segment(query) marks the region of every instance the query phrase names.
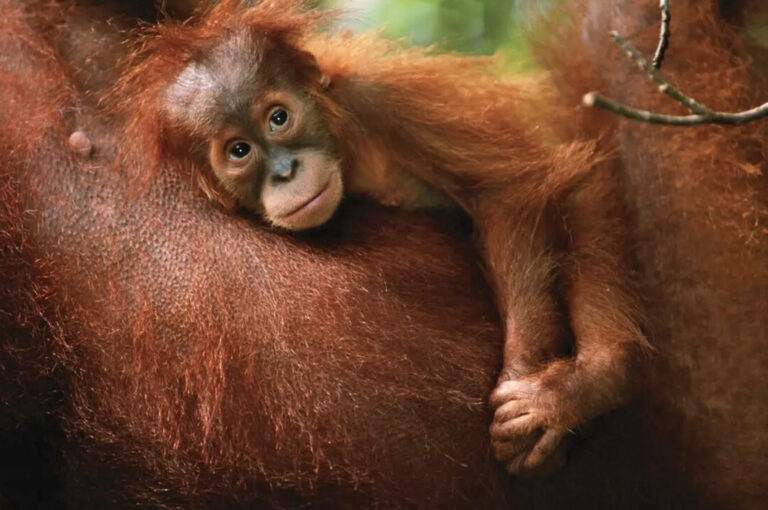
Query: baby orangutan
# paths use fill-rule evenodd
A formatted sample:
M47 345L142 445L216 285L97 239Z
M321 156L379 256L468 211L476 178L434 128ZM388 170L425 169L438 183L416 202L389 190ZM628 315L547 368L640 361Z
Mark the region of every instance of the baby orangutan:
M256 212L276 227L297 232L322 225L332 217L346 193L364 195L384 204L404 207L433 206L453 201L474 218L489 279L495 291L506 334L502 372L489 401L496 412L490 429L494 451L510 473L549 472L563 462L564 438L575 427L622 404L627 395L629 362L633 351L646 343L638 326L638 305L626 282L624 220L614 173L592 143L567 132L568 119L542 81L499 78L486 59L432 55L423 50L405 49L374 36L326 34L316 28L329 14L305 8L304 2L285 0L246 6L236 1L221 1L196 24L166 25L147 38L117 88L128 118L126 155L196 174L205 192L230 210L242 208Z

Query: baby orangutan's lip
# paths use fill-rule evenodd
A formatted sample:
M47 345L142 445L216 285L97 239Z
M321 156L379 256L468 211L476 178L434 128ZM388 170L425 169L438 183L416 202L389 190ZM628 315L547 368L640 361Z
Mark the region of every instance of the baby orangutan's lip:
M287 213L279 216L280 219L288 219L297 214L310 211L320 206L323 200L321 199L332 186L335 181L332 175L331 177L322 187L319 192L299 205L299 206Z

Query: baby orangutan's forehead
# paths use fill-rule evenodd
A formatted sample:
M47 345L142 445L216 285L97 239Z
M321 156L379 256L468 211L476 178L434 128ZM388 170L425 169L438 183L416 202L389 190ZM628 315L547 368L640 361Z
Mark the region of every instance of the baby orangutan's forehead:
M266 43L258 42L253 34L246 31L241 31L234 34L202 57L189 63L163 95L161 108L171 120L179 123L195 131L208 131L222 125L228 118L239 117L248 113L255 94L264 89L270 74L262 71Z

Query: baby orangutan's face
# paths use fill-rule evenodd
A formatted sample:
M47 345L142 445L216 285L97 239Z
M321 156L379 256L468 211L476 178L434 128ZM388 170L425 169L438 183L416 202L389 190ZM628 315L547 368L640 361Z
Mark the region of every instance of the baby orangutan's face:
M342 177L336 146L308 89L320 84L322 77L317 69L301 63L301 55L286 53L285 49L275 48L270 52L261 51L252 34L238 33L200 59L190 62L165 93L163 106L166 115L173 123L181 125L207 141L208 159L216 185L239 206L261 214L271 224L294 231L316 227L328 221L340 204L343 193Z
M329 220L341 201L343 188L339 164L317 115L307 101L286 91L272 91L253 103L248 123L228 126L210 140L208 154L213 173L223 188L237 199L239 205L262 214L266 220L275 225L290 230L302 230L318 226Z

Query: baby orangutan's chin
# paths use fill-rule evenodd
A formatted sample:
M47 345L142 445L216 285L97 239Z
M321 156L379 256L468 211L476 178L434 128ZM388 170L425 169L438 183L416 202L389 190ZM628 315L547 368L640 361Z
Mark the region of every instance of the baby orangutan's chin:
M313 191L296 199L291 208L284 212L272 215L265 211L266 219L275 226L292 231L300 231L318 227L330 220L340 203L343 195L343 186L340 172L332 172L327 181L323 182Z

